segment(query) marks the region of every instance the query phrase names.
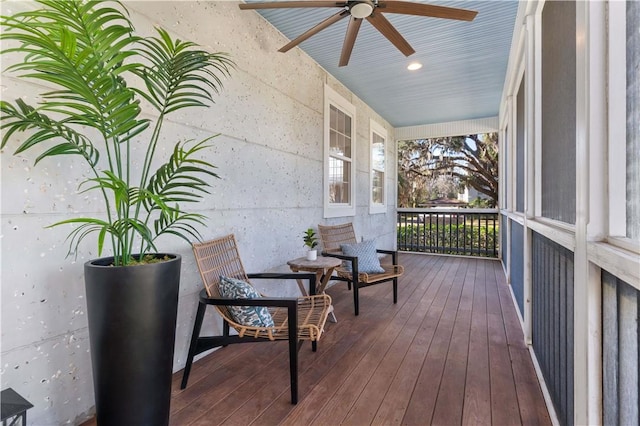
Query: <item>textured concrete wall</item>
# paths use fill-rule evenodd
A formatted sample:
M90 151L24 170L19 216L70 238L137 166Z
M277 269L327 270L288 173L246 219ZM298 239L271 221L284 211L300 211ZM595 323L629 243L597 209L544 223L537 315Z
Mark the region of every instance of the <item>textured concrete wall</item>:
M238 65L213 107L205 110L189 110L176 115L167 123L160 151L169 151L177 140L200 139L221 132L208 154L222 178L214 182L213 193L197 209L208 216L207 228L201 231L206 239L233 232L238 239L247 270L262 271L285 264L287 259L304 255L301 233L308 227L329 222L322 219L323 86L326 82L357 107L357 217L335 218L330 223L354 221L358 235L368 238L379 237L379 246L395 247L395 145L388 143L387 184L389 206L386 214L369 215L369 117L387 128L390 142L394 140L392 127L297 48L284 55L276 50L287 41L255 12L238 10L236 2L165 2L126 2L138 33L150 36L158 24L182 39L193 40L210 50L229 52ZM77 194L77 185L88 173L83 163L69 158L49 159L34 167L35 152L14 157L10 146L0 157L2 185L1 230L2 328L0 377L2 388L13 387L36 406L28 413L31 425L76 424L90 416L94 405L82 264L98 255L92 240L82 245L77 259L65 258L67 227L45 229L48 224L74 217L102 215L103 208L94 194ZM174 370L183 368L201 283L188 245L180 240L166 240L159 245L163 250L183 254L183 261ZM42 89L3 74L1 84L2 99L24 98L29 102ZM262 290L275 295L297 294L295 282L285 286L265 283ZM2 15L34 6L27 2L2 2ZM213 316L204 325L209 330L221 327ZM3 71L11 60L3 60Z

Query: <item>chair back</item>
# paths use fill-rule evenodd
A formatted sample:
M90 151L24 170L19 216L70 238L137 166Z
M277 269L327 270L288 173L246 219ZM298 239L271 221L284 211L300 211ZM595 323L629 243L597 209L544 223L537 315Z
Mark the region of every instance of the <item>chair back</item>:
M332 252L341 252L341 244L353 244L358 242L354 231L353 224L350 222L345 224L335 225L318 225L318 229L323 248L325 251Z
M248 282L248 278L241 260L237 247L237 243L234 235L232 234L220 238L200 243L195 243L192 245L194 254L201 277L207 293L210 298L220 298L219 288L220 280L220 276L224 276L239 279ZM221 313L228 318L231 317L226 306L216 306Z

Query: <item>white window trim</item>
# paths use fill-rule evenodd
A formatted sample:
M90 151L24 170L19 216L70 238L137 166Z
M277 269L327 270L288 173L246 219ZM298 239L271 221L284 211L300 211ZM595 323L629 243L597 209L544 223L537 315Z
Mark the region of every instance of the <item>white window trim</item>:
M388 157L387 153L388 143L388 137L387 130L381 125L371 119L370 120L370 130L369 134L370 146L370 173L369 196L369 214L375 214L386 213L387 209L387 175ZM373 200L373 183L374 177L373 156L373 150L374 134L376 134L384 139L384 169L380 171L384 174L383 183L383 203L375 203Z
M356 107L328 86L324 85L324 184L324 218L355 216L356 210L356 113ZM350 186L350 198L349 203L344 203L338 204L329 202L330 198L329 183L330 129L330 106L333 105L345 113L351 116L351 151Z

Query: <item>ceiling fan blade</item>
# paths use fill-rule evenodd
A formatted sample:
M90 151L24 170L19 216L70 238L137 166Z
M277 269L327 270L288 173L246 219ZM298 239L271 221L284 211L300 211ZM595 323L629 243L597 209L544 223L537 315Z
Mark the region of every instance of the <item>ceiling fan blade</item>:
M399 50L407 57L416 52L406 40L381 13L375 13L370 16L366 19L383 35Z
M378 12L405 14L430 17L469 21L474 19L478 12L469 10L432 5L403 1L391 0L385 1L381 0L378 4Z
M348 64L355 42L359 30L362 23L362 19L358 18L351 17L347 30L339 63L339 67L345 66Z
M286 52L297 45L331 25L337 22L347 16L349 16L348 10L343 10L326 19L299 36L278 50L281 52Z
M243 3L239 4L239 8L243 10L252 9L288 8L303 8L308 7L308 8L331 7L344 7L348 3L345 1L277 1L275 2L249 3Z

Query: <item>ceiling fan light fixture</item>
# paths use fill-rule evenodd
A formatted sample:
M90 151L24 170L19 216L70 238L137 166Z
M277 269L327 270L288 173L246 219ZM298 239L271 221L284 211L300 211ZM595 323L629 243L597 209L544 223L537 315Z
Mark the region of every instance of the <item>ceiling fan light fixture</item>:
M294 39L279 49L280 52L286 52L330 26L345 18L349 18L338 66L342 67L348 65L361 25L365 19L406 57L416 54L415 50L384 15L385 13L418 16L466 21L472 21L479 12L463 9L425 4L420 0L413 1L405 0L269 0L262 1L246 0L238 5L240 9L245 10L292 8L335 8L340 9L334 14L329 16ZM413 71L419 69L422 65L413 65L408 68Z
M356 18L363 19L371 15L372 11L373 13L374 6L372 2L368 0L364 1L358 2L350 6L349 11L352 17Z
M417 62L411 62L407 67L408 70L413 71L417 70L423 67L423 66L421 63Z

